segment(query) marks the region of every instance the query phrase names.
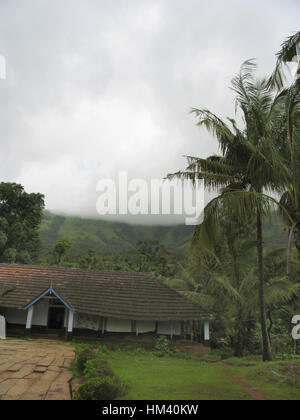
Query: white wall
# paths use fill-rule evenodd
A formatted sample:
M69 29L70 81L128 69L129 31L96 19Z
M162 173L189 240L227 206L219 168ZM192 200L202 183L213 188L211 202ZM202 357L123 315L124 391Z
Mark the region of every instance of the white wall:
M45 298L45 300L41 300L34 305L34 311L32 325L41 326L47 326L48 318L48 302ZM26 325L27 315L28 311L27 310L11 308L2 308L1 311L5 317L8 323L13 324Z
M137 321L136 323L136 327L137 333L144 333L151 332L155 332L156 324L156 322L154 321Z
M75 313L74 322L74 328L85 328L97 331L101 330L102 321L101 317ZM32 325L41 326L47 326L48 318L48 302L46 299L40 301L34 305L34 312ZM8 323L26 325L27 314L27 310L19 310L11 308L2 308L1 311L5 317ZM128 333L132 332L131 320L122 320L108 317L106 331L111 332L121 332ZM181 335L181 321L175 322L158 322L158 328L157 333L163 335ZM151 321L136 321L136 327L139 334L150 332L155 332L156 323ZM65 325L67 321L67 315L65 318Z
M107 322L107 326L106 330L109 332L130 332L132 331L131 326L131 320L121 320L112 318L108 318Z
M98 331L102 330L102 317L100 317L78 313L75 313L74 320L74 328L90 329L91 330ZM108 318L106 324L105 330L109 332L119 332L132 333L132 327L131 320L123 320L112 318ZM137 332L140 333L155 332L156 325L156 321L137 321L136 324Z
M48 324L48 312L49 304L48 299L41 299L41 300L37 302L34 306L34 310L33 317L32 325L39 326L47 326Z
M175 321L177 322L158 322L158 329L157 333L159 334L166 335L181 335L181 322L179 321Z
M83 314L75 312L73 328L86 329L95 330L93 331L98 331L101 329L102 325L102 318L98 316L90 315Z
M1 311L6 319L7 322L11 324L16 324L25 325L26 323L27 315L27 311L13 308L3 308Z

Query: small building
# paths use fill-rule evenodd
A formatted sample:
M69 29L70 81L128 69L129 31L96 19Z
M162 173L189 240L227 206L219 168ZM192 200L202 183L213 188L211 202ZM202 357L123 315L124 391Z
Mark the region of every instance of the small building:
M140 335L145 334L176 336L186 336L193 330L202 338L205 344L209 346L209 321L213 319L212 315L206 313L197 305L149 274L136 272L98 271L64 268L22 265L0 264L0 315L5 316L7 334L30 334L34 332L54 332L66 335L69 339L73 336L89 336L100 337L107 333L130 334Z

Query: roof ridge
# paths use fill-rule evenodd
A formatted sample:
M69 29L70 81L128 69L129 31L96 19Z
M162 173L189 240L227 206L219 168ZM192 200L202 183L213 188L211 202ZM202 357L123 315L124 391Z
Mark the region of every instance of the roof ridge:
M73 267L50 266L49 266L29 264L0 263L0 267L6 267L10 268L17 267L28 269L44 269L64 271L70 271L84 272L89 273L87 272L93 273L126 274L142 275L151 277L155 279L157 279L152 273L146 272L135 271L103 270L88 269Z

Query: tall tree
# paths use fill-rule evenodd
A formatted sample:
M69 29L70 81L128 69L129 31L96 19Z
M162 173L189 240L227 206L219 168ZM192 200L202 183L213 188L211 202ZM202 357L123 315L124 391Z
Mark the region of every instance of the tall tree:
M295 34L288 38L282 45L281 49L276 56L278 56L276 68L269 82L270 85L277 88L279 92L277 104L277 110L280 121L274 133L274 140L278 154L278 158L276 160L277 170L280 174L283 192L281 200L282 207L289 213L290 232L288 262L288 273L290 270L290 251L293 234L300 261L300 169L299 165L300 157L300 31ZM285 71L287 64L293 62L297 65L294 79L288 83L285 77Z
M63 260L66 256L68 252L71 248L72 246L72 242L66 239L62 238L59 238L53 248L53 255L55 259L55 263L59 265L61 264Z
M277 100L270 91L267 80L256 80L254 73L256 66L252 61L248 61L243 64L239 75L232 80L232 87L236 94L236 102L237 108L241 113L246 126L240 130L235 119L229 119L231 127L220 118L207 109L194 109L193 111L198 118L198 125L203 126L215 135L220 145L221 155L203 159L196 157L188 157L188 167L185 171L170 175L170 178L177 177L185 179L204 179L204 185L210 189L221 192L220 196L210 202L205 210L204 227L202 233L206 231L206 239L211 238L224 212L224 207L231 209L239 220L250 220L256 213L256 227L257 269L259 284L259 302L264 361L272 361L272 355L266 320L263 257L263 245L262 222L264 216L270 213L271 203L275 201L271 197L264 194L265 191L277 188L280 183L279 173L275 170L274 162L277 156L271 135L278 124Z
M26 193L24 189L21 185L13 183L0 183L0 261L11 263L29 263L36 260L40 249L39 234L39 226L41 222L44 205L44 196L40 194L32 194Z
M280 201L283 207L287 212L290 218L289 223L291 228L290 232L289 251L293 234L300 261L300 168L299 164L300 158L300 89L292 87L281 92L281 104L280 108L281 116L281 120L280 129L278 129L274 136L279 157L277 160L277 171L281 174L283 193Z

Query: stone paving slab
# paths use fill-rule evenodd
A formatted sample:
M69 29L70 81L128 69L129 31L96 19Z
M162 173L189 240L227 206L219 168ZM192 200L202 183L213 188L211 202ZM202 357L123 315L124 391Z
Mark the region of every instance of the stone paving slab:
M75 355L72 347L67 346L54 343L48 340L13 340L0 340L0 400L70 400L69 381L72 377L72 374L68 368Z

